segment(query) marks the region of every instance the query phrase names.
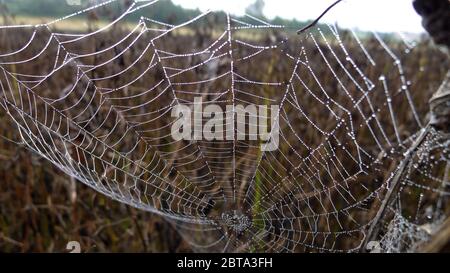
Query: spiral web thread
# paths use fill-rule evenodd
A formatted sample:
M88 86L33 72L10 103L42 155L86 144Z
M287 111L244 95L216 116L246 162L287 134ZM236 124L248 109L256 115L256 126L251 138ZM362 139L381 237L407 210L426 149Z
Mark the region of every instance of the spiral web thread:
M275 252L322 251L360 251L383 199L409 148L426 125L427 108L423 100L432 94L413 90L417 83L409 78L420 70L424 82L427 76L414 62L419 53L427 50L400 33L387 37L377 33L363 33L340 29L335 25L316 27L301 35L293 35L287 27L270 23L250 15L238 18L229 14L206 12L184 23L175 25L145 17L145 11L158 8L159 1L133 1L120 15L95 29L69 32L59 30L59 24L93 12L98 12L119 1L111 0L46 24L35 25L1 26L2 36L21 32L21 38L0 54L1 105L16 126L23 144L71 176L111 198L143 210L161 215L168 219L195 249L201 251L271 251ZM380 222L381 246L388 251L412 247L402 236L390 236L396 232L411 233L409 224L395 225L400 219L417 226L443 221L448 194L449 152L448 138L433 129L408 162L407 172L402 175L401 186ZM175 105L192 105L197 96L202 96L203 104L231 105L234 113L237 105L278 105L280 109L274 124L280 127L280 146L276 151L261 151L262 142L251 140L212 140L173 141L170 128L175 120L170 115Z

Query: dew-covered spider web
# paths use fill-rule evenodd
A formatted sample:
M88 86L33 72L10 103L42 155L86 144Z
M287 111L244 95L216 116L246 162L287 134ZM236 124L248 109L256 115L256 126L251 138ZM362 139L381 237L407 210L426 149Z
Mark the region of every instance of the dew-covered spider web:
M294 29L249 15L236 16L220 12L204 12L180 23L176 19L161 22L147 15L157 13L161 1L111 1L90 7L52 22L35 25L5 25L0 27L2 39L8 39L9 48L2 48L0 54L1 105L15 125L21 143L66 173L112 199L166 217L196 251L254 252L349 252L362 250L368 242L377 244L384 251L412 251L417 244L428 239L434 229L448 214L450 155L448 135L428 127L428 102L446 72L442 54L427 43L402 33L388 34L341 29L337 24L319 24L297 36ZM170 112L177 105L193 105L195 97L202 97L202 105L248 105L279 106L279 112L269 127L279 126L279 149L263 152L261 140L210 140L200 139L175 141L171 134L171 127L175 121ZM335 9L346 7L344 2Z

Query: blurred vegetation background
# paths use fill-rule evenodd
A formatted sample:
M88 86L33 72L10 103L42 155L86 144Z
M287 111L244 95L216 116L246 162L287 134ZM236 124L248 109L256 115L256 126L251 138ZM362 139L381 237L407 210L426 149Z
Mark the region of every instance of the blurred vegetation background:
M59 18L79 11L81 7L91 6L98 1L100 3L104 1L88 0L79 0L81 5L71 5L67 4L69 0L13 0L0 0L0 13L8 16L12 16L17 23L36 22L47 22L49 18ZM145 11L145 16L161 22L167 22L171 24L180 24L202 13L199 10L187 9L175 4L170 0L162 0L158 5L158 9L150 9ZM271 20L265 19L275 25L283 25L289 28L298 29L303 25L310 23L312 21L304 21L285 19L278 16ZM123 1L117 1L111 5L108 5L108 12L111 14L117 14L128 5L127 0ZM262 18L263 14L260 6L261 1L257 1L246 9L247 13ZM129 21L138 21L142 13L138 12L128 18ZM79 16L78 19L85 17Z

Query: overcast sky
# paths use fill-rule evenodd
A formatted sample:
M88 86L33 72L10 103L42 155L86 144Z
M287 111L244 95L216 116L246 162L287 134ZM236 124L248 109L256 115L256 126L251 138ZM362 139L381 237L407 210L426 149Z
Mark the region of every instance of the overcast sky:
M424 31L420 24L421 18L417 15L412 6L412 0L345 0L340 4L325 17L322 20L326 22L338 22L340 26L347 27L354 27L364 30L371 30L387 32L397 31L417 33ZM320 13L336 0L265 0L264 15L270 18L277 16L289 19L295 18L299 20L315 19ZM198 8L203 11L210 9L215 10L224 10L234 14L241 15L244 13L246 7L256 0L173 0L175 3L187 8Z

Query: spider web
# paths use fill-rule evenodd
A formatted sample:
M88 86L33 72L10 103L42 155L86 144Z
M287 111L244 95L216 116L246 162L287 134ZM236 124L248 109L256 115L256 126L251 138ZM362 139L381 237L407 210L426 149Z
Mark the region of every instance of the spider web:
M159 1L134 1L112 20L99 21L98 26L86 30L62 31L62 23L94 13L100 17L105 8L120 2L112 0L91 7L46 24L0 27L3 35L21 34L0 57L0 78L2 106L16 126L22 143L66 173L105 195L134 207L164 216L197 251L289 252L310 251L360 251L368 240L379 240L386 251L405 251L412 247L411 225L418 226L441 221L447 215L449 162L448 137L427 127L427 100L434 91L423 87L423 82L433 81L418 61L420 53L431 51L400 34L390 36L339 29L336 25L323 25L294 36L288 27L270 23L250 15L237 17L224 13L207 12L178 25L145 17L146 11L159 8ZM171 110L177 105L193 105L195 97L200 96L205 107L212 104L233 105L232 114L236 105L278 105L280 110L271 127L279 126L280 147L274 151L262 151L260 140L211 140L174 141L171 135ZM400 188L395 191L393 200L382 205L396 180L400 176ZM422 79L411 78L420 70ZM400 232L411 236L392 236ZM387 211L378 218L379 210ZM237 128L233 128L232 135L237 135ZM234 118L226 121L235 124Z

